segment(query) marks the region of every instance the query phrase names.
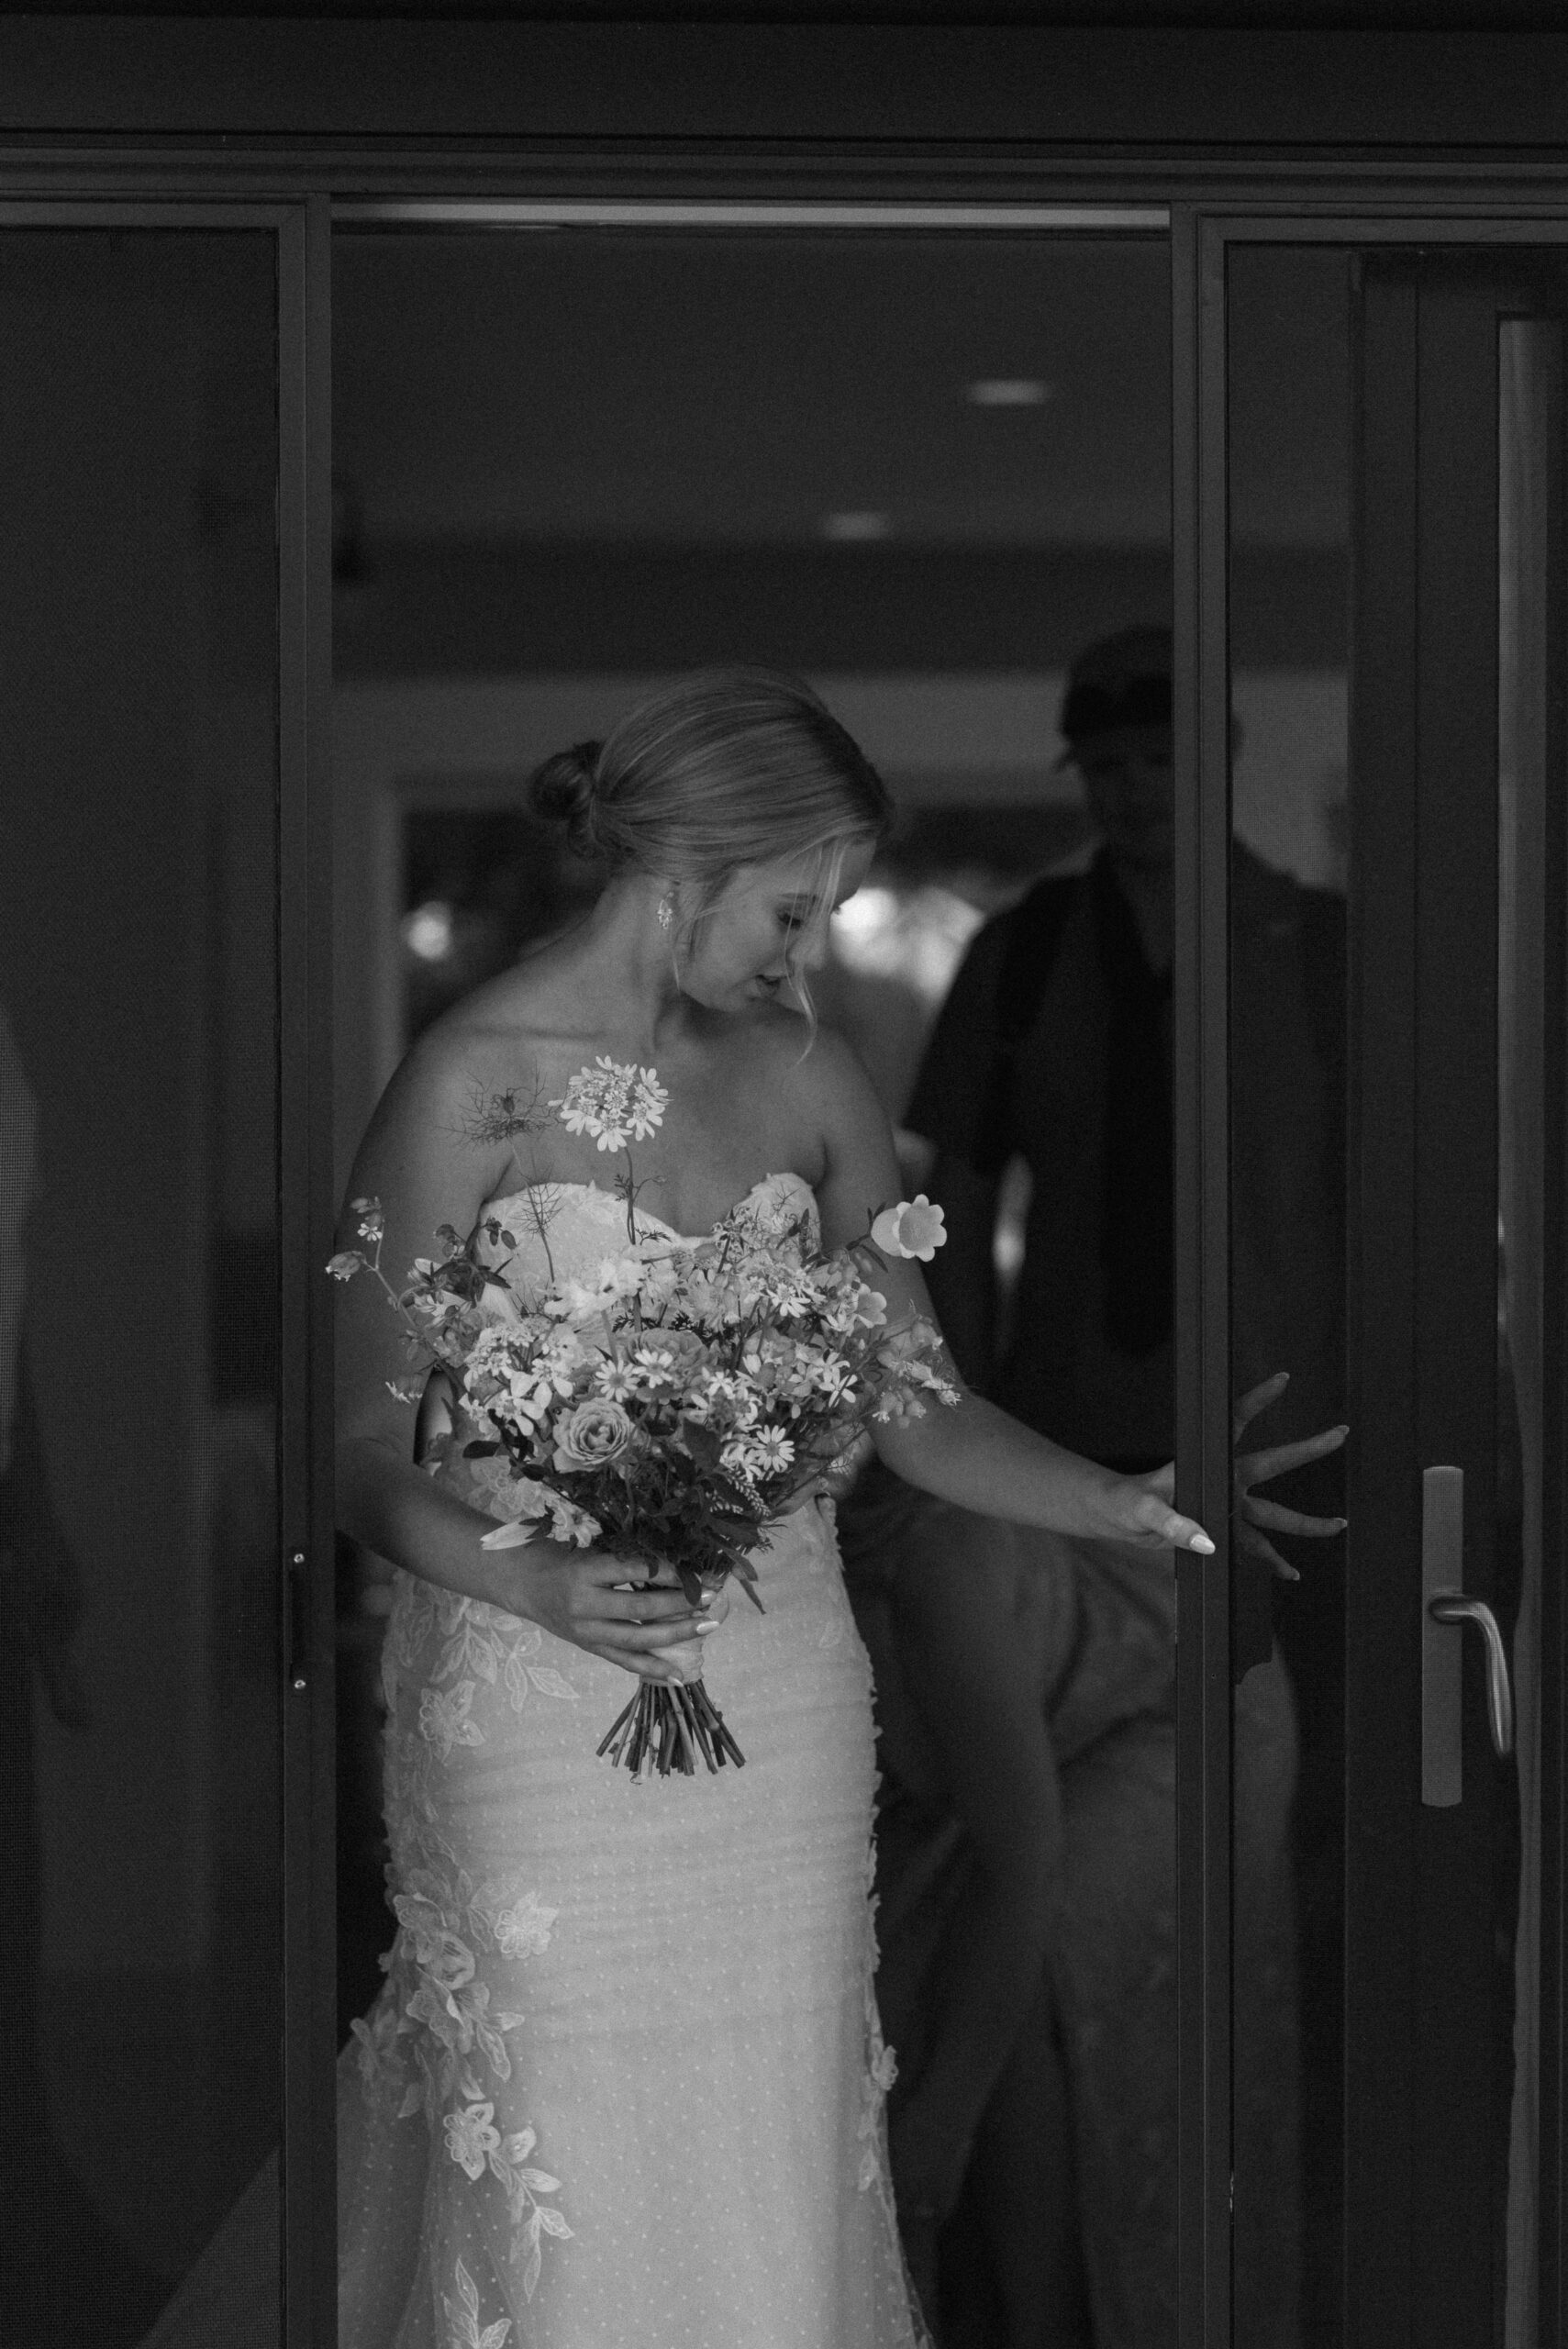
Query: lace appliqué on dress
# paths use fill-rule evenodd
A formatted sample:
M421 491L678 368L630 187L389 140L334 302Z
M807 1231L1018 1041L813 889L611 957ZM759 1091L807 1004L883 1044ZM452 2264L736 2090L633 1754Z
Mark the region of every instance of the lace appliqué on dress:
M504 2134L495 2122L495 2095L485 2095L480 2066L504 2085L514 2076L506 2037L525 2022L521 2013L490 2010L490 1987L480 1976L478 1950L488 1945L513 1961L548 1949L558 1911L530 1889L507 1901L477 1891L464 1872L450 1879L428 1867L411 1870L393 1901L400 1928L389 1962L389 1980L369 2020L353 2023L366 2090L398 2097L399 2120L423 2112L433 2133L439 2120L446 2154L475 2185L490 2174L503 2190L513 2233L511 2254L525 2299L532 2299L541 2269L543 2236L570 2240L573 2232L561 2210L543 2199L560 2192L562 2180L530 2161L539 2139L531 2125ZM506 2333L478 2330L477 2292L472 2304L459 2283L459 2307L446 2300L454 2342L505 2340Z
M504 2317L481 2330L478 2290L461 2257L455 2263L455 2279L458 2295L457 2302L443 2292L442 2302L449 2327L450 2349L504 2349L512 2330L512 2319Z
M542 2262L542 2234L566 2239L573 2232L559 2210L537 2198L559 2191L562 2181L528 2161L537 2143L537 2133L530 2126L503 2137L494 2125L495 2104L486 2099L446 2114L444 2123L450 2154L474 2182L483 2178L487 2167L503 2187L516 2239L512 2247L513 2261L521 2263L521 2287L525 2299L531 2299L538 2284Z
M896 2219L889 2161L886 2124L886 2099L897 2075L895 2054L884 2039L874 1993L874 1978L878 1954L874 1920L876 1898L868 1887L874 1866L874 1842L868 1862L867 1932L868 1954L865 1985L866 2054L858 2136L862 2146L857 2184L862 2195L875 2188L886 2230L890 2254L903 2277L906 2307L897 2322L897 2349L937 2349L921 2316L917 2296L904 2254Z
M491 1951L511 1964L547 1951L559 1913L532 1885L474 1880L439 1829L429 1774L448 1765L457 1748L481 1745L485 1734L472 1711L481 1682L506 1691L516 1711L536 1692L575 1701L578 1694L562 1675L536 1662L543 1643L540 1630L484 1604L439 1591L401 1575L386 1642L395 1701L399 1673L420 1677L417 1738L389 1724L385 1787L396 1940L385 1961L388 1981L368 2020L353 2023L366 2093L385 2099L402 2121L423 2113L433 2141L475 2186L493 2177L505 2198L510 2231L509 2256L524 2299L532 2299L540 2275L543 2236L569 2240L574 2231L550 2200L562 2182L532 2160L539 2136L531 2124L506 2132L496 2124L496 2091L515 2076L507 2038L526 2021L523 2013L493 2009L483 1961ZM451 2341L466 2349L506 2342L513 2319L482 2324L477 2286L459 2260L456 2299L442 2294ZM425 1663L432 1636L441 1641L433 1664Z
M865 1864L865 1940L863 1967L865 2032L866 2035L861 2116L857 2132L862 2146L857 2187L862 2194L876 2186L892 2220L893 2205L886 2146L885 2100L897 2075L895 2053L884 2040L873 1985L880 1954L875 1922L877 1898L874 1888L876 1861L874 1833L868 1843Z
M444 1636L439 1655L422 1677L420 1731L443 1761L449 1760L455 1745L474 1746L484 1742L484 1729L470 1717L480 1682L505 1689L514 1711L520 1714L531 1692L560 1701L578 1702L580 1692L558 1667L540 1662L544 1635L539 1626L479 1601L447 1594L402 1571L395 1576L395 1599L382 1656L382 1692L389 1711L395 1707L402 1681L418 1673L422 1653L434 1629Z
M938 2349L923 2318L914 2280L905 2255L896 2217L887 2136L886 2099L897 2076L896 2054L883 2035L874 1987L880 1954L876 1923L879 1897L875 1891L876 1847L874 1825L867 1844L864 1869L865 1926L864 1960L865 2053L861 2110L857 2130L861 2149L857 2183L862 2195L875 2188L885 2227L890 2254L903 2280L906 2305L896 2322L896 2349ZM874 1795L881 1783L879 1773L873 1779L873 1819L875 1815Z

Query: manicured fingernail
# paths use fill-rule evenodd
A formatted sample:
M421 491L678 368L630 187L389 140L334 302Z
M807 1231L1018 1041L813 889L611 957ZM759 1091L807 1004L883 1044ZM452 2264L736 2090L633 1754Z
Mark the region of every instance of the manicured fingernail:
M1215 1545L1212 1540L1205 1534L1201 1533L1194 1536L1189 1545L1193 1551L1206 1555L1215 1553Z
M709 1621L698 1623L695 1627L695 1636L700 1638L715 1632L720 1628L719 1623Z
M699 1600L699 1607L704 1609L711 1609L714 1603L715 1594L709 1591L704 1591L701 1595Z

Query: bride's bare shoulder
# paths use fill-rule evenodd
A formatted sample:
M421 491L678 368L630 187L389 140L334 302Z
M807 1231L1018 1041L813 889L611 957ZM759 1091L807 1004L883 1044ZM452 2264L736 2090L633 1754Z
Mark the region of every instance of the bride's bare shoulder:
M431 1069L443 1082L462 1084L470 1077L487 1087L521 1082L543 1070L559 1046L559 1025L550 1004L521 968L506 972L466 996L430 1026L418 1046L428 1053Z
M804 1104L840 1114L876 1100L870 1078L853 1045L840 1031L824 1022L808 1031L803 1019L780 1008L765 1006L753 1031L755 1064L770 1086L782 1086Z
M763 1006L733 1041L736 1097L767 1105L769 1114L782 1113L793 1127L828 1147L848 1127L884 1131L886 1121L866 1069L850 1041L826 1022L809 1031L801 1017L780 1007Z
M504 1130L510 1124L519 1130L538 1113L553 1038L531 1010L527 990L509 985L510 972L470 995L434 1021L411 1045L383 1096L366 1139L366 1149L377 1158L416 1155L425 1162L461 1157L467 1174L480 1184L511 1163L514 1139Z

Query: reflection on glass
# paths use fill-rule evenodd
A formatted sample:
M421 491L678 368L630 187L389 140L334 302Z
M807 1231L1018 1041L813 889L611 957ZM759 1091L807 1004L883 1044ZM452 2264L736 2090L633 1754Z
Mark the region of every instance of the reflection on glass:
M1303 1435L1344 1417L1343 1274L1347 604L1350 497L1349 263L1343 253L1244 250L1232 258L1229 391L1234 826L1231 946L1233 1384L1239 1393L1279 1367L1292 1372L1287 1396L1257 1428L1259 1442ZM1294 1553L1303 1579L1284 1585L1238 1559L1234 1609L1233 2063L1235 2328L1240 2349L1338 2341L1342 2036L1343 1816L1342 1564L1339 1545L1315 1542ZM1341 1468L1333 1459L1283 1480L1271 1497L1327 1516L1340 1512Z
M4 1867L0 2156L6 2241L0 2332L8 2343L136 2341L277 2140L281 2073L280 1812L274 1518L275 1233L275 252L270 235L135 232L0 231L6 554L1 590L7 827L0 930L0 1462L5 1471L0 1642ZM275 2254L255 2286L275 2289Z

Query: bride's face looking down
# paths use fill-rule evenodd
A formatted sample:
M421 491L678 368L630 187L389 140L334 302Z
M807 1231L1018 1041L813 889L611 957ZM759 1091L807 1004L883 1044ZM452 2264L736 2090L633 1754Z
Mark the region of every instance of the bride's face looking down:
M828 923L832 912L862 885L873 857L871 842L853 840L840 852L815 850L795 857L737 866L675 949L682 993L710 1009L731 1012L758 1000L792 1001L794 975L820 967L828 955ZM682 891L673 892L679 919Z

